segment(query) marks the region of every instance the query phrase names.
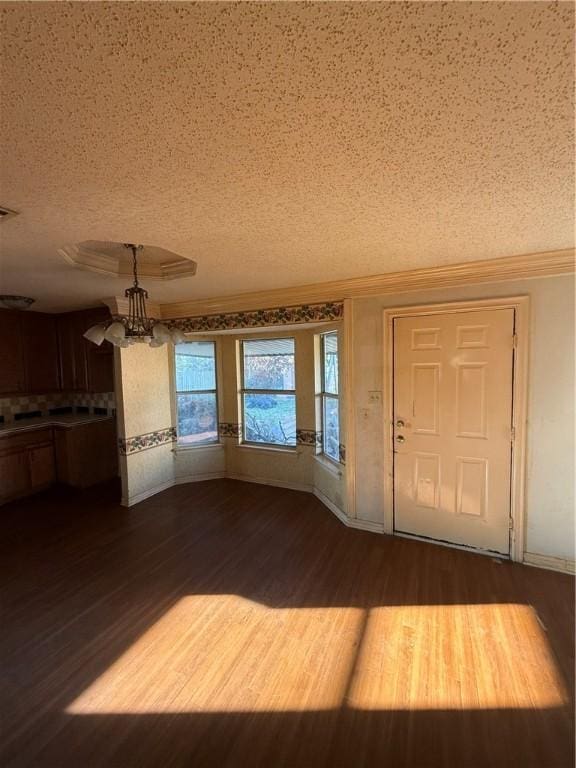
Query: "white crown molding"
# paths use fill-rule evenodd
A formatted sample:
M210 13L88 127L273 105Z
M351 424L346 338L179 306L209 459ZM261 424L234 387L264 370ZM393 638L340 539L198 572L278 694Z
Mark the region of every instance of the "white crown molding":
M72 266L103 274L116 277L120 277L119 264L118 259L83 248L70 244L58 249L59 255Z
M338 301L348 298L359 298L382 294L395 294L469 284L493 282L568 274L575 271L575 249L561 250L425 268L282 289L240 294L211 299L192 300L161 305L161 318L170 319L305 304Z
M70 244L58 249L58 253L68 263L74 267L118 278L132 279L133 274L131 263L121 261L118 257L105 254L81 244ZM184 257L158 263L138 263L138 269L139 275L148 279L159 280L170 280L194 276L197 270L197 263Z

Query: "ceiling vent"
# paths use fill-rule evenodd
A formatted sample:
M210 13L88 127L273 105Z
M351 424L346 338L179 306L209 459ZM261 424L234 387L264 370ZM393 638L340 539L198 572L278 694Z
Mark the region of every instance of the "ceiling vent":
M15 216L18 215L18 212L0 206L0 220L2 221Z

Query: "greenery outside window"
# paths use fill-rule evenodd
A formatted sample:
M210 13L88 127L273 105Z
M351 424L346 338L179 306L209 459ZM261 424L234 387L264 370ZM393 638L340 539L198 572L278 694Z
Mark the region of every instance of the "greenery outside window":
M338 335L336 331L320 335L321 347L321 391L322 453L334 461L339 462L340 427L339 422L339 379L338 368L339 364L338 351Z
M218 442L218 415L215 342L209 341L191 341L175 345L175 369L178 443L182 445L199 445Z
M249 443L296 447L295 346L295 340L290 338L250 340L241 342L242 381L241 392L242 420L242 437L244 442Z

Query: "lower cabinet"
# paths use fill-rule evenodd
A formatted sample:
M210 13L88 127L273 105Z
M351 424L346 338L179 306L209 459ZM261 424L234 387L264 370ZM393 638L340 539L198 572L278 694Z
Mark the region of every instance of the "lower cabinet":
M0 454L0 502L9 500L26 494L31 490L30 483L28 456L26 452L16 452L18 453Z
M29 494L50 486L55 482L56 478L54 447L51 429L42 429L37 431L33 431L0 438L0 503Z
M109 420L78 426L72 429L55 430L55 443L57 462L58 481L74 487L85 488L118 476L118 460L117 456L115 420Z
M35 490L48 486L54 483L56 479L56 471L54 450L54 446L51 444L32 448L28 454L29 459L30 479L32 489Z
M48 487L57 482L83 489L118 476L115 419L109 419L80 425L69 428L53 427L0 436L0 504L30 494Z

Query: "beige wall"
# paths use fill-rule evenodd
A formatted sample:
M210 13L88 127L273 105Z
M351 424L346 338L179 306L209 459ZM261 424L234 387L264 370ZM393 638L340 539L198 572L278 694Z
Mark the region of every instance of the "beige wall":
M128 438L168 428L173 424L171 412L171 388L168 347L152 348L144 344L136 344L128 348L115 350L115 370L118 417L118 438ZM121 457L120 464L122 483L122 503L130 505L172 484L174 480L174 457L169 443Z
M531 333L529 379L526 529L526 552L574 560L574 282L571 276L437 290L353 301L354 328L353 332L354 422L356 441L356 514L359 519L379 523L384 521L384 508L382 427L383 421L382 405L369 402L368 392L383 390L383 310L388 307L503 296L527 295L531 297Z

